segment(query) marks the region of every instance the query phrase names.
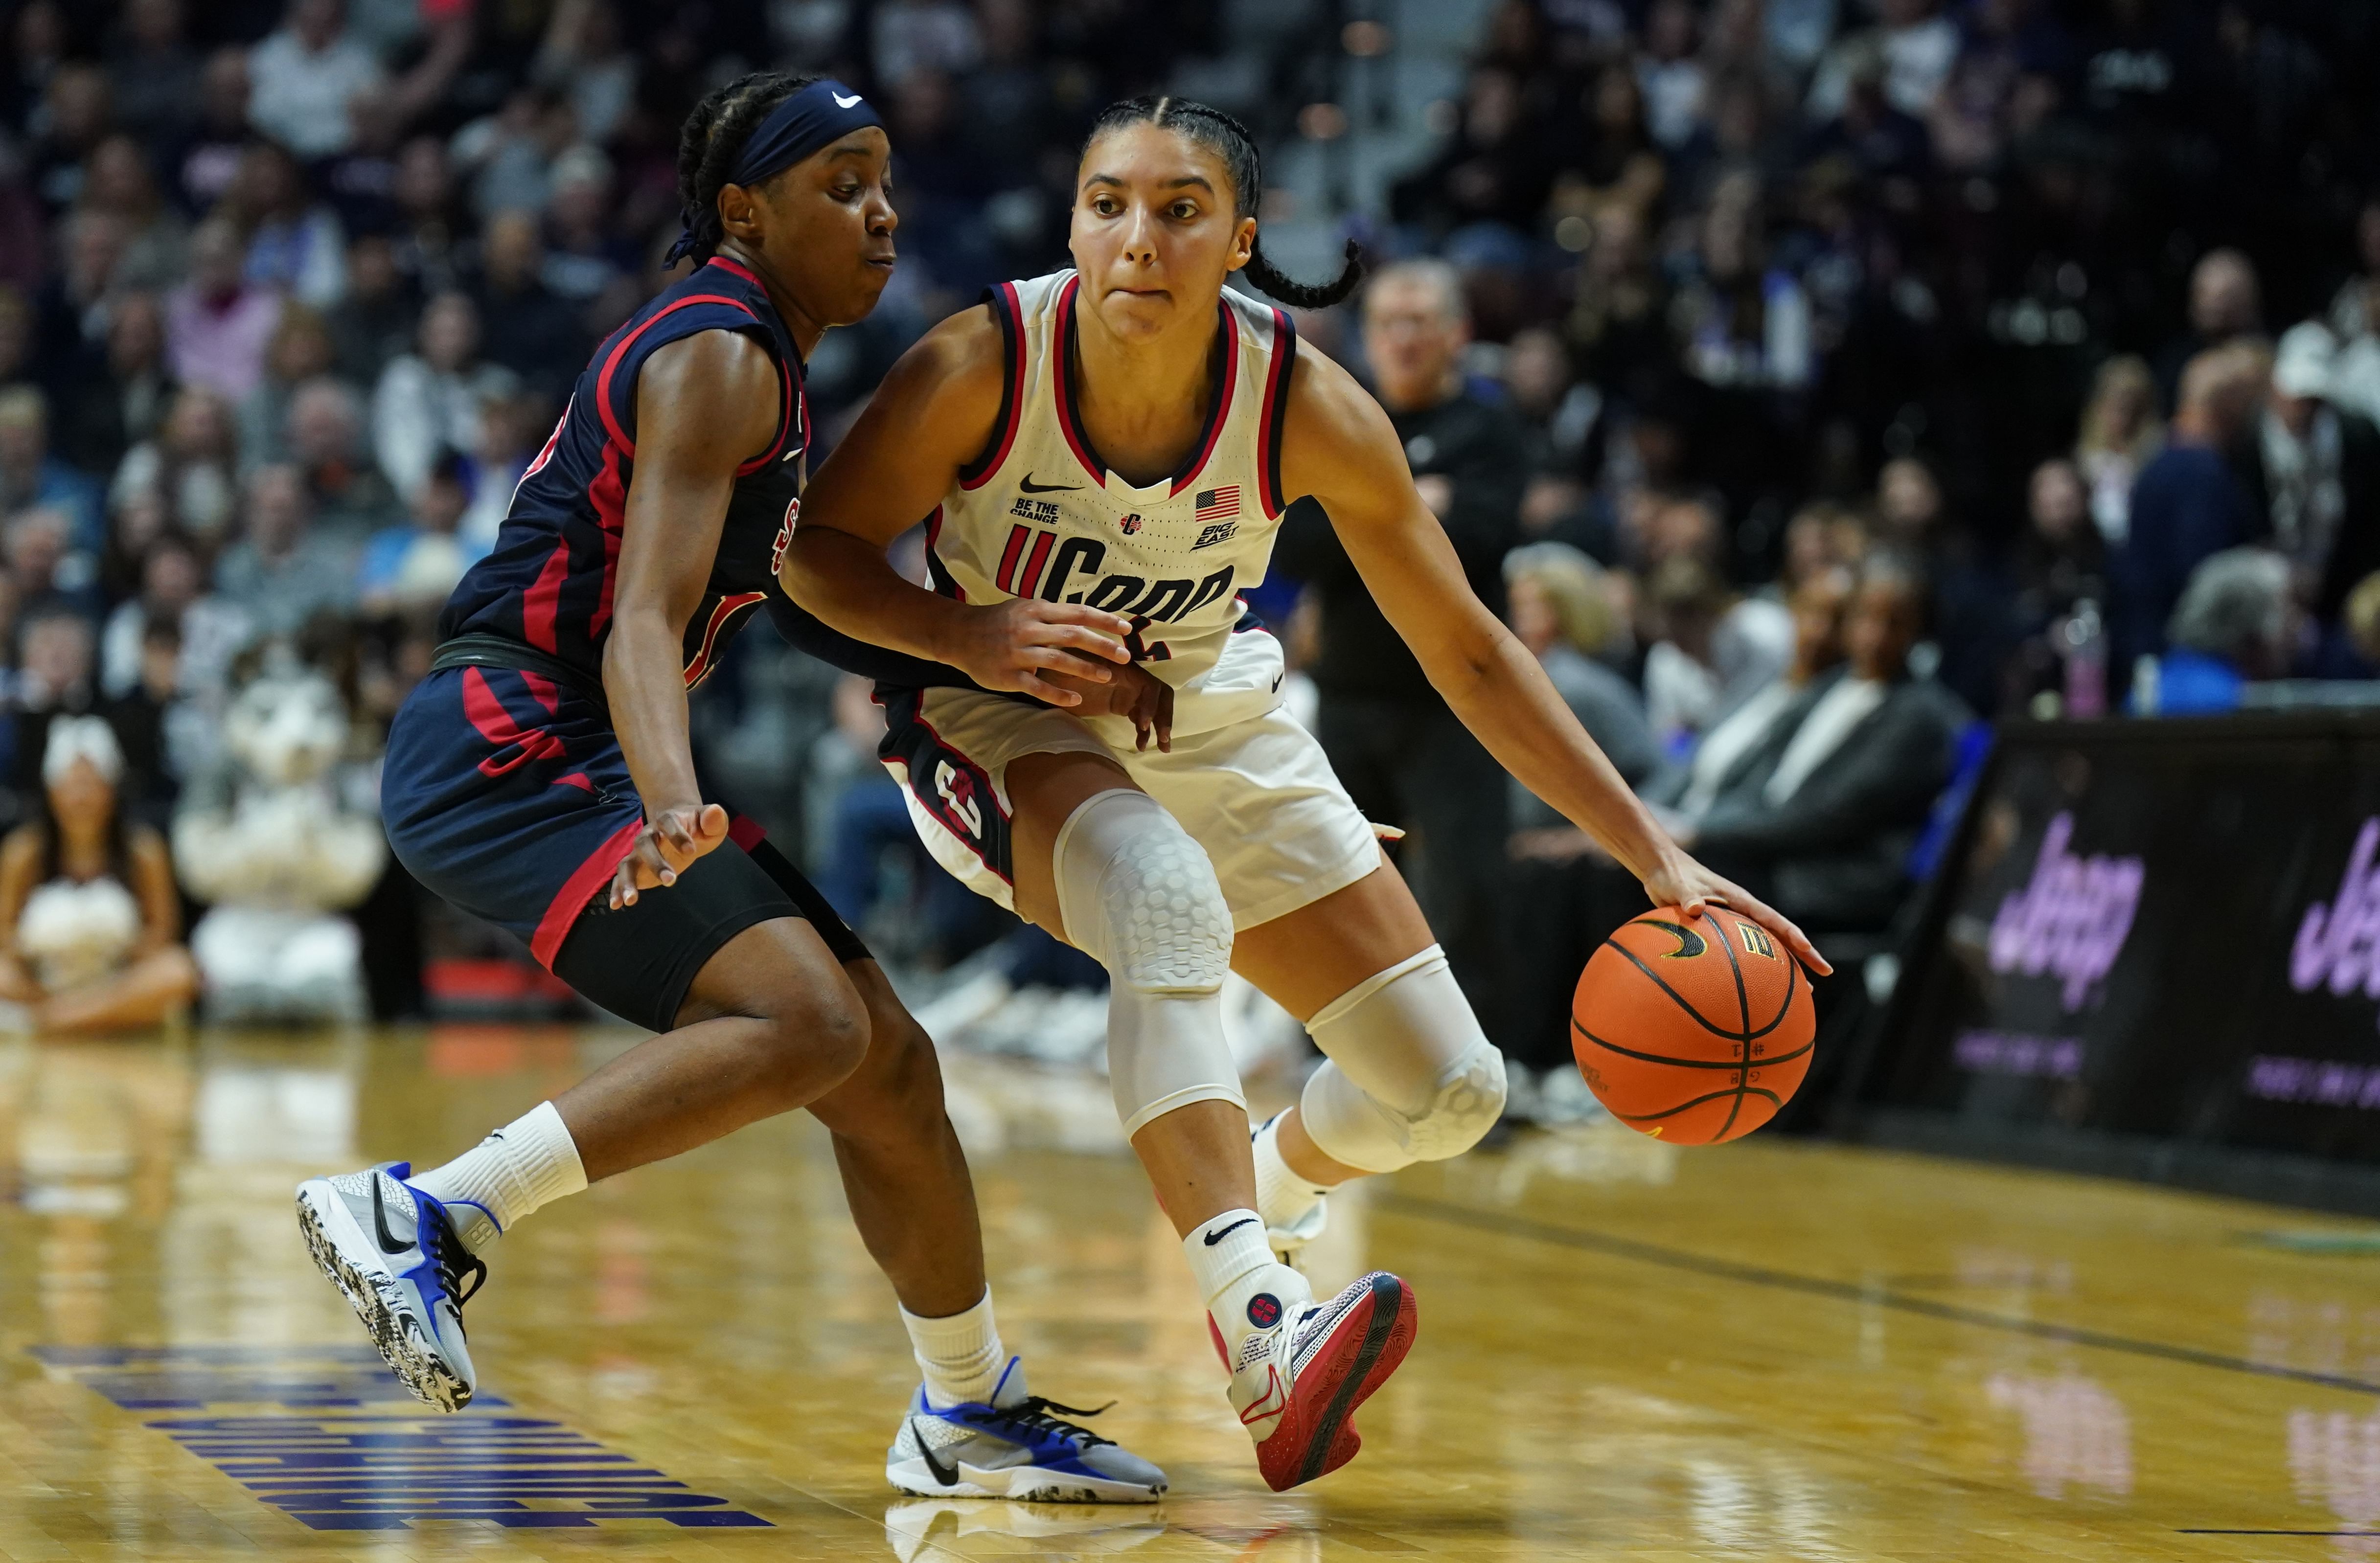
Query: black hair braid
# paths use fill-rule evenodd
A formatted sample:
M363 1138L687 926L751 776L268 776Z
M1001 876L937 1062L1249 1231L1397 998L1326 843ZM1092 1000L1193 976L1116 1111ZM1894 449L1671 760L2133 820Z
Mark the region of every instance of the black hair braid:
M1175 131L1209 149L1223 160L1234 188L1236 217L1256 217L1262 200L1261 159L1255 138L1239 119L1203 103L1172 96L1144 95L1111 103L1095 121L1084 150L1110 130L1145 122ZM1352 294L1364 275L1360 247L1351 238L1345 248L1345 264L1336 280L1325 285L1303 285L1285 276L1264 257L1259 245L1254 243L1244 274L1267 296L1297 308L1316 310L1336 305Z
M725 237L716 201L730 172L753 132L778 104L823 78L815 75L756 72L734 79L705 96L690 114L682 130L677 155L677 175L683 223L693 240L690 255L697 267L709 262Z

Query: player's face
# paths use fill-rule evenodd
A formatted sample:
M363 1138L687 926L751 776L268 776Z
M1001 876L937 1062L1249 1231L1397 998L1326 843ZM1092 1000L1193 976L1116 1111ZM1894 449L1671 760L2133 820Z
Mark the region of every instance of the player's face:
M1082 161L1069 244L1082 280L1082 300L1111 331L1126 339L1147 339L1187 320L1207 332L1226 274L1246 263L1254 240L1256 221L1235 216L1235 193L1224 161L1209 149L1175 131L1143 123L1113 129L1093 141Z
M890 141L881 128L870 127L854 132L754 189L730 185L722 190L720 204L724 232L745 251L756 255L767 278L788 293L811 321L821 327L856 323L871 312L892 273L895 258L893 233L897 224L889 179Z

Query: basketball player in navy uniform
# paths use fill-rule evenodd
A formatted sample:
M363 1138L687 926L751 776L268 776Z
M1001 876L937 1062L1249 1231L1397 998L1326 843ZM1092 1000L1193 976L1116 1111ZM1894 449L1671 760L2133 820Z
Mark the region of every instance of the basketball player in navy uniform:
M801 365L825 330L868 314L894 261L886 133L861 97L835 81L761 74L712 92L686 127L678 163L693 270L601 345L550 439L519 484L495 551L469 573L444 611L442 648L393 725L382 784L388 837L411 873L456 905L514 931L549 968L599 1005L658 1033L450 1163L417 1175L404 1162L305 1182L297 1202L308 1244L413 1392L450 1412L468 1403L476 1381L459 1310L488 1273L482 1254L540 1205L797 1107L829 1127L856 1224L898 1295L924 1375L887 1461L892 1483L921 1495L1150 1502L1164 1489L1162 1472L1026 1393L1021 1365L1002 1351L991 1312L969 1172L946 1117L932 1048L861 943L754 825L699 794L687 737L687 694L770 595L797 509L810 433Z
M1412 1289L1379 1272L1323 1301L1278 1255L1317 1233L1329 1187L1469 1148L1500 1113L1504 1073L1414 902L1310 735L1281 705L1281 649L1236 600L1263 576L1281 513L1302 495L1319 501L1371 591L1454 710L1502 763L1637 874L1656 905L1723 903L1767 926L1805 963L1826 969L1800 930L1679 849L1627 789L1526 652L1471 591L1442 528L1419 497L1389 419L1343 370L1296 341L1289 316L1222 287L1232 271L1285 303L1328 306L1353 289L1355 266L1325 289L1290 284L1257 251L1258 153L1244 127L1216 110L1175 99L1133 99L1104 113L1084 151L1070 235L1076 270L997 288L987 306L952 317L905 355L812 487L784 563L788 595L834 630L918 660L929 674L879 686L892 717L883 753L929 849L971 885L1098 957L1111 974L1108 1060L1118 1110L1197 1278L1234 1407L1275 1489L1314 1479L1356 1452L1352 1412L1398 1364L1417 1327ZM1292 1108L1252 1135L1220 1013L1225 969L1234 967L1303 1021L1327 1060ZM885 549L927 516L930 590L898 576Z

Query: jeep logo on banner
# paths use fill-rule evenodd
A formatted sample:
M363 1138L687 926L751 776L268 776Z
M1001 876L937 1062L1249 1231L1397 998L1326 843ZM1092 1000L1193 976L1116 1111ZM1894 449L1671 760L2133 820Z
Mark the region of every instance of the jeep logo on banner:
M2365 999L2380 999L2380 866L2374 866L2375 854L2380 854L2380 817L2363 820L2339 884L2328 902L2310 904L2299 924L2290 954L2289 978L2292 988L2303 993L2325 987L2334 996L2345 997L2360 987Z
M2133 924L2146 869L2138 856L2077 856L2067 850L2074 831L2073 815L2062 811L2050 821L2027 886L2003 899L1989 931L1989 963L1994 972L2029 975L2051 975L2059 979L2062 1008L2069 1013L2082 1009L2091 988L2111 971Z

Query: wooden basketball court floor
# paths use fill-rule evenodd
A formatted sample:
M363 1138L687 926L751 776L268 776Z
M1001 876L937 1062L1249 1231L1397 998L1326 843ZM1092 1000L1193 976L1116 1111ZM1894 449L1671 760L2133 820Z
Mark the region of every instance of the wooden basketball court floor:
M505 1239L470 1317L485 1403L452 1419L404 1400L298 1243L288 1193L304 1172L403 1157L438 1159L570 1081L625 1039L616 1032L483 1028L368 1036L0 1045L0 1559L2316 1559L2380 1557L2380 1255L2367 1225L2102 1182L1780 1141L1683 1152L1618 1131L1522 1135L1509 1148L1403 1174L1343 1209L1317 1266L1324 1281L1387 1265L1416 1286L1423 1332L1406 1368L1361 1416L1366 1449L1347 1471L1288 1496L1265 1490L1226 1405L1178 1251L1133 1163L1116 1154L1104 1087L954 1061L953 1104L975 1154L1002 1323L1042 1392L1078 1404L1119 1401L1099 1424L1169 1468L1173 1490L1155 1509L919 1502L883 1487L880 1458L913 1378L889 1295L850 1230L822 1134L788 1118L552 1207Z

